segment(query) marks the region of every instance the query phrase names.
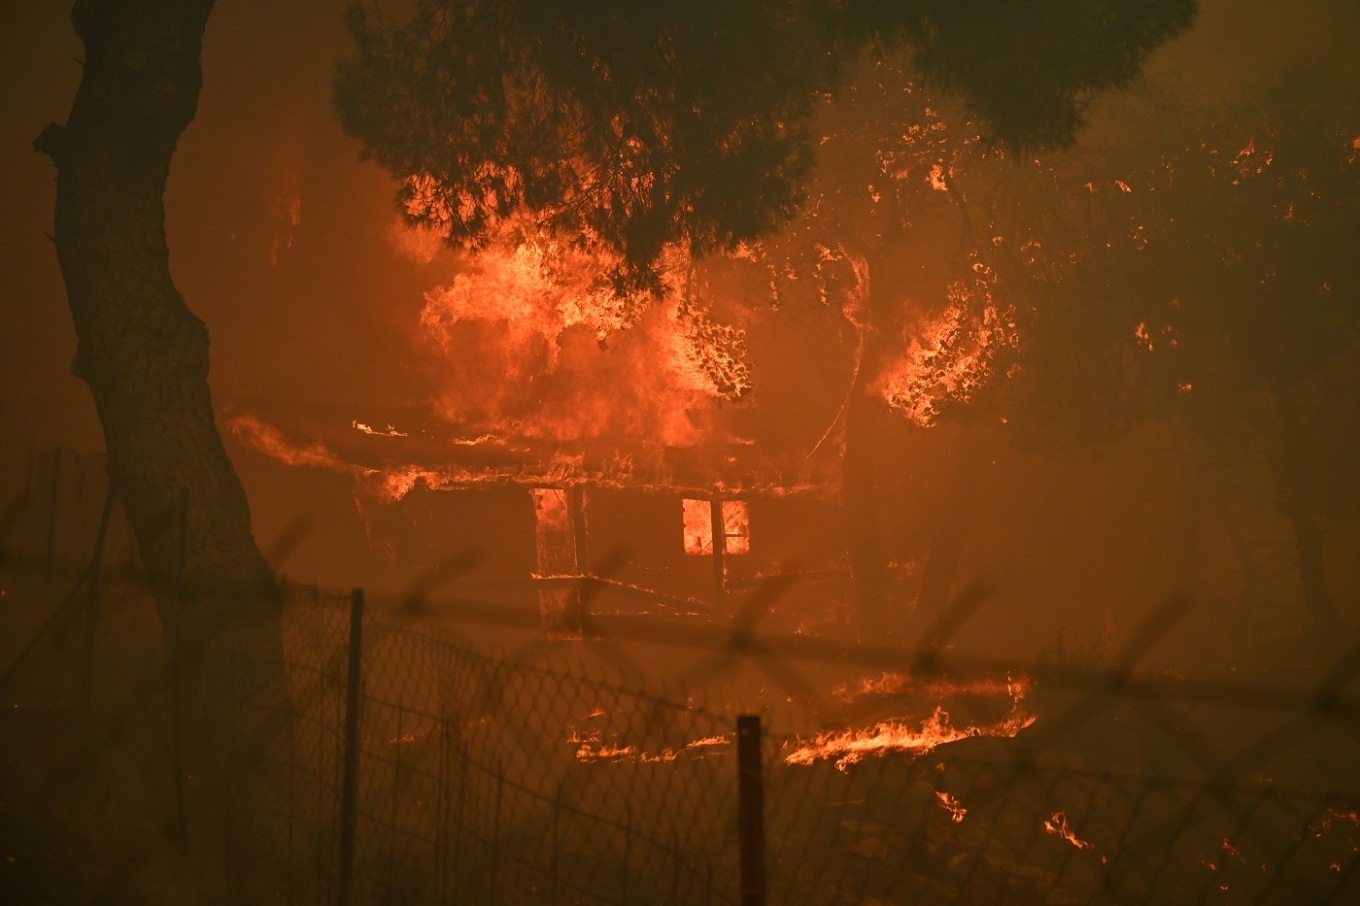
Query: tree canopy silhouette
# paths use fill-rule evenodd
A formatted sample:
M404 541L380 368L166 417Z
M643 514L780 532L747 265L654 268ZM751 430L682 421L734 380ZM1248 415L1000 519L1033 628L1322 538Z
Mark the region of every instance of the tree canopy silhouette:
M421 0L410 19L396 22L366 3L351 3L348 20L356 51L338 66L334 94L342 123L362 144L362 152L399 177L398 206L412 222L437 228L454 244L475 247L512 211L529 212L540 224L619 256L615 277L620 289L659 285L657 262L665 245L676 243L697 254L733 247L782 225L796 209L818 145L810 125L816 93L834 90L848 55L871 43L908 45L925 77L964 96L991 126L991 138L1015 150L1071 143L1094 93L1129 84L1150 52L1189 25L1196 7L1194 0L1038 0L1021 5L993 0L753 0L747 3L640 4L609 0L565 4L539 0Z
M1162 97L1144 110L1130 109L1118 142L1101 153L1034 163L1009 193L997 193L991 213L1010 287L1021 295L1022 369L1008 388L1007 408L1013 430L1032 442L1115 440L1149 418L1172 418L1188 448L1211 459L1221 480L1225 461L1266 463L1273 506L1291 527L1302 595L1317 640L1331 646L1345 631L1329 582L1324 545L1325 515L1355 508L1355 482L1344 466L1354 458L1354 423L1360 323L1360 270L1352 240L1360 231L1360 144L1354 91L1319 73L1295 73L1274 85L1255 88L1245 100L1212 113L1179 107Z

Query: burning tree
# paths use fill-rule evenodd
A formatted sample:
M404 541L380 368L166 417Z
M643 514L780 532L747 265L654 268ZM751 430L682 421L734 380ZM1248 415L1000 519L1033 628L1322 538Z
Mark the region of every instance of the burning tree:
M1013 150L1072 141L1091 95L1130 82L1148 52L1188 25L1194 3L1030 4L1022 12L1003 5L763 3L627 9L610 4L564 7L533 2L459 4L427 0L407 22L392 21L359 3L350 7L356 53L337 70L336 95L343 125L363 142L363 152L399 177L398 208L414 226L433 229L459 247L486 248L512 218L537 225L533 231L600 255L600 267L618 295L663 296L680 275L666 264L726 251L743 254L786 223L805 201L817 222L794 241L819 234L798 253L850 264L858 284L845 313L860 322L860 366L846 419L846 489L860 607L868 623L880 624L887 605L881 549L870 513L874 491L857 459L873 429L865 391L872 388L922 422L934 419L939 404L970 395L1007 327L985 300L992 278L975 245L949 260L956 273L936 323L916 332L915 360L890 370L878 354L882 336L903 330L882 313L898 302L886 262L902 260L910 226L904 210L918 205L922 184L952 196L955 158L982 137L940 137L941 118L908 86L895 93L854 67L863 46L899 47L927 81L961 92L993 130L992 140ZM862 161L845 161L864 151L855 91L875 92L882 94L869 130L893 127L896 134L873 133L869 196L895 196L865 217ZM839 145L820 149L818 103L846 81ZM818 154L834 175L805 198L805 181Z
M352 3L349 22L357 52L337 70L336 97L342 124L363 143L363 152L402 180L397 204L412 222L434 227L456 245L478 248L512 212L526 212L551 230L619 256L611 273L618 288L660 286L659 261L668 245L680 244L696 255L737 246L779 227L796 211L814 155L810 124L816 93L833 85L848 56L870 41L904 44L928 79L960 91L994 126L997 138L1015 148L1071 142L1093 93L1128 84L1149 52L1189 25L1194 2L1049 0L1017 10L1003 4L760 2L734 6L717 2L644 8L624 4L470 3L424 0L405 23L385 18L368 4Z

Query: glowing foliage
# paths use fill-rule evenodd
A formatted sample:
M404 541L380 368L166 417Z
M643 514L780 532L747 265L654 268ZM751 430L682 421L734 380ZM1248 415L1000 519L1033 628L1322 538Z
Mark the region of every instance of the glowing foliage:
M946 305L940 312L925 320L906 340L906 352L886 365L878 380L879 393L888 404L922 427L934 425L946 403L966 403L991 379L998 352L1016 346L1019 339L1011 310L1002 310L993 302L991 289L994 280L989 269L977 263L973 278L951 282L946 291Z
M669 245L708 254L769 234L793 216L813 163L815 98L828 96L851 53L884 42L911 49L916 67L939 85L957 91L990 119L995 136L1014 148L1070 142L1093 93L1128 83L1148 52L1189 25L1194 0L1100 0L954 4L826 3L819 0L750 0L740 3L554 3L537 0L418 0L405 21L393 20L368 1L351 3L348 23L356 51L337 68L336 105L345 129L362 141L364 153L398 176L421 175L403 186L399 200L408 217L438 226L457 246L478 247L514 211L615 254L611 277L621 289L661 286L655 266Z
M679 356L689 361L692 367L687 372L693 377L701 380L697 389L734 401L743 398L752 388L751 372L746 360L745 334L743 330L715 321L706 309L687 299L676 306L674 318L680 326L680 336L685 343L678 351Z

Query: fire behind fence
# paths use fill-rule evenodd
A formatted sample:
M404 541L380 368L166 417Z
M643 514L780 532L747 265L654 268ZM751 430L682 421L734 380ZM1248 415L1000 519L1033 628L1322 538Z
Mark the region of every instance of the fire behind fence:
M287 738L266 748L277 763L250 765L257 773L287 778L286 791L273 810L275 847L254 857L274 861L266 870L288 886L288 901L651 903L734 902L737 838L732 722L725 716L587 671L561 652L546 652L530 663L485 654L463 640L425 635L362 617L361 593L347 607L321 597L286 607L284 633L291 702ZM261 871L248 858L235 860L238 872ZM260 815L233 817L257 827Z
M1352 685L1360 654L1351 650L1330 669L1210 682L1138 670L1138 663L1179 609L1172 600L1108 659L1021 664L965 660L946 649L955 626L987 596L975 585L909 650L860 646L764 631L757 620L785 587L775 578L754 592L730 620L593 619L585 642L535 641L501 653L459 635L416 630L429 622L403 619L407 602L392 602L357 620L347 596L292 591L284 605L285 694L241 702L241 708L271 707L278 732L262 746L243 739L236 761L272 783L269 797L239 797L219 819L232 829L231 866L241 876L266 877L288 902L736 903L762 874L770 903L1303 903L1359 900L1360 724ZM28 725L64 707L105 737L96 752L129 745L135 721L168 706L154 664L139 683L121 682L150 607L131 567L99 566L103 519L89 518L75 543L47 529L34 533L37 558L10 544L5 561L6 719ZM30 806L57 808L102 768L103 754L35 764ZM737 712L754 706L764 717L759 811L742 821ZM502 622L537 623L537 607L482 609L422 598L420 614L457 611L478 636ZM671 688L648 680L658 646L679 647L699 657ZM763 837L763 872L741 871L739 842L756 824ZM161 756L141 783L173 791L172 758ZM734 691L731 674L755 668L765 695ZM39 745L7 729L5 739L36 752ZM70 571L52 560L57 549L72 548ZM52 708L17 707L35 693ZM95 514L107 496L94 482ZM15 804L5 772L6 810Z
M1006 696L977 669L966 683L927 653L843 648L838 656L870 671L856 688L839 687L841 699L891 706L948 696L975 721L936 712L791 733L789 715L771 707L761 757L763 884L770 903L1285 903L1342 901L1359 895L1360 798L1348 766L1357 734L1353 706L1318 689L1218 687L1183 680L1137 681L1127 672L1053 663L1022 678L1012 671ZM616 656L589 653L590 643L534 643L513 654L492 655L463 639L434 637L354 612L341 597L293 599L284 620L292 730L266 770L287 776L286 792L270 804L275 843L265 854L237 855L237 871L272 873L295 902L656 903L757 903L740 867L737 721L733 712L674 689L650 688ZM793 666L817 654L815 642L771 637L730 654L733 660L762 657L786 704L806 678ZM1246 709L1262 734L1245 746L1221 710Z

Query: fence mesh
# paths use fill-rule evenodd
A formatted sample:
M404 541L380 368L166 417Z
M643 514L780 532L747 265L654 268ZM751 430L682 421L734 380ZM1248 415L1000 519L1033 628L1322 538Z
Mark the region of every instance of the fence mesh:
M762 716L763 856L770 904L1039 903L1360 903L1360 710L1354 688L1360 652L1342 645L1315 664L1190 679L1143 666L1143 657L1182 606L1171 600L1111 655L1023 664L967 658L950 650L950 628L986 600L986 588L972 587L910 648L881 647L779 632L761 622L790 584L776 577L734 597L729 616L589 616L585 640L555 641L527 631L506 642L505 625L537 626L536 596L493 609L427 596L371 602L362 621L357 673L351 673L352 606L347 595L291 587L284 602L278 675L287 689L257 688L238 707L262 713L238 724L269 729L267 738L242 738L229 756L253 785L228 798L222 815L188 817L222 824L237 879L266 878L275 900L292 903L735 903L741 899L736 715ZM126 555L126 531L112 525L104 551L94 543L106 489L87 468L67 492L36 493L10 512L1 570L6 638L0 741L0 901L146 901L193 888L176 833L174 724L154 607ZM70 537L12 514L60 511L83 512ZM433 628L452 613L463 631ZM33 469L58 474L60 464L36 460Z
M604 663L590 663L571 642L551 643L512 655L487 652L458 637L437 637L369 617L363 625L355 797L353 893L356 902L440 901L456 895L470 902L684 903L733 900L736 842L731 716L710 711L695 700L677 701ZM284 637L293 714L286 750L287 807L266 818L283 824L288 847L272 854L295 894L333 897L342 817L348 600L317 595L293 601L285 608Z
M1357 894L1360 800L1348 766L1358 744L1355 711L1343 691L1345 669L1313 685L1209 684L1088 665L945 664L929 652L836 648L837 663L859 683L840 683L841 713L822 707L813 720L792 692L818 684L817 646L802 638L750 635L746 626L714 647L722 668L705 672L710 697L722 686L721 672L758 659L771 667L763 760L768 898L771 903L1284 903L1337 901ZM694 694L652 686L583 642L539 642L509 653L488 651L461 637L437 637L370 616L364 623L353 894L356 902L464 900L491 903L737 902L738 853L734 708L710 708ZM297 842L284 859L297 894L334 898L341 803L347 602L313 595L290 604L284 628L293 706L288 819ZM653 635L640 627L613 640L623 648Z

